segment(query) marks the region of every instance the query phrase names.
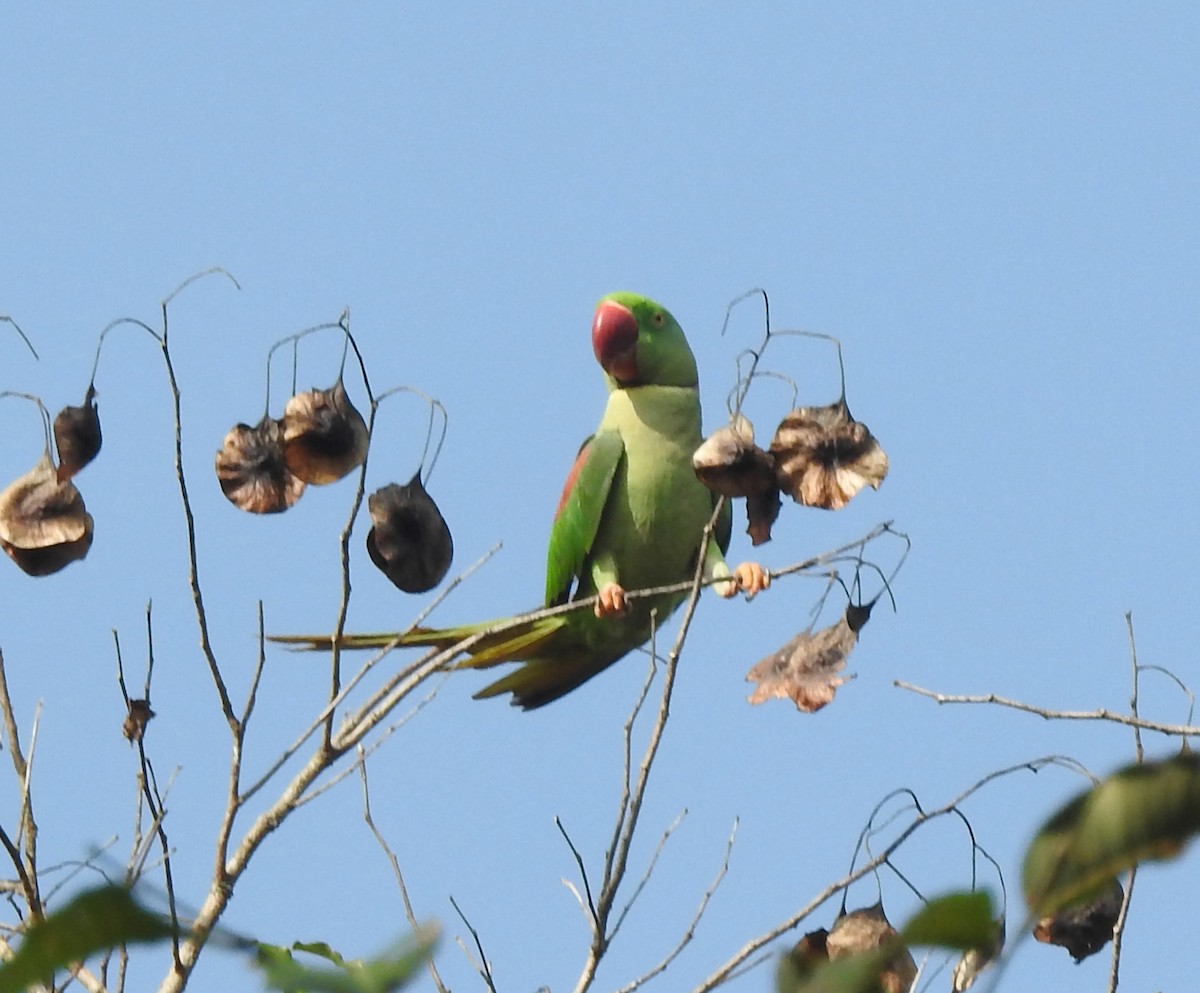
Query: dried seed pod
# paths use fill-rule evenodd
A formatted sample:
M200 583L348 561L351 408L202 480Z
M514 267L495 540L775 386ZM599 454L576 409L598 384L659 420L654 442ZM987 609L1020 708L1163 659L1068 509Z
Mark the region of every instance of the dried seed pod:
M440 511L425 489L418 472L407 485L390 484L379 489L368 498L368 509L374 525L367 535L366 547L373 563L402 591L410 593L426 592L438 584L448 572L453 557L453 543L450 531Z
M1067 907L1055 914L1039 920L1032 931L1035 939L1041 942L1065 947L1077 964L1100 950L1111 940L1124 898L1124 891L1119 881L1115 879L1101 895L1081 904Z
M867 484L877 490L888 472L888 460L886 454L864 424L854 421L844 400L828 406L797 408L790 412L779 426L770 447L775 459L779 487L802 505L839 510Z
M101 449L102 433L95 400L96 392L93 385L89 385L82 406L68 406L59 412L53 423L53 432L59 459L57 478L61 482L71 478L94 459Z
M731 424L725 425L709 436L693 454L692 462L695 473L702 483L716 493L729 497L747 497L766 492L776 487L774 456L755 445L751 421L738 414Z
M338 481L365 461L369 439L366 422L350 401L340 378L331 389L314 390L294 395L286 406L282 420L284 456L289 470L303 482L320 485Z
M857 953L870 951L899 940L899 934L886 918L880 902L872 906L847 913L839 917L825 939L829 960L834 960ZM880 973L880 986L887 993L909 993L917 976L916 963L908 949L901 944Z
M128 712L122 727L122 733L131 744L142 740L146 727L151 719L156 716L147 699L139 699L128 700Z
M35 467L0 493L0 545L19 567L29 575L42 576L57 572L70 563L85 557L92 543L94 523L77 488L69 481L59 483L56 469L47 451Z
M216 475L227 498L239 508L252 513L262 514L282 512L295 504L305 490L305 483L292 474L285 461L283 450L283 432L280 422L266 416L254 428L241 422L229 431L215 460Z

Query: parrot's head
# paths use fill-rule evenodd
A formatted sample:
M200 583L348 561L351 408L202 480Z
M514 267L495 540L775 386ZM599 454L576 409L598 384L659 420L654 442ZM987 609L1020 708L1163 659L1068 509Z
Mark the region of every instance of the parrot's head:
M596 308L592 331L593 348L597 359L608 377L610 389L649 385L691 387L697 386L698 378L695 360L681 328L670 312L654 301L631 292L615 292L602 298Z

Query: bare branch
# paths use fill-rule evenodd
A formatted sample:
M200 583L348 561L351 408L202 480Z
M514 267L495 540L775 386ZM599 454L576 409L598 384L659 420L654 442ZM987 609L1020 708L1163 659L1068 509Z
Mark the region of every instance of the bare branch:
M965 800L997 779L1022 771L1038 772L1043 768L1053 765L1078 765L1071 760L1065 760L1060 756L1047 756L989 773L943 806L926 811L917 810L912 819L883 850L871 859L822 890L807 903L787 919L751 940L693 989L692 993L707 993L727 981L769 944L798 925L824 903L882 865L924 824L955 812Z

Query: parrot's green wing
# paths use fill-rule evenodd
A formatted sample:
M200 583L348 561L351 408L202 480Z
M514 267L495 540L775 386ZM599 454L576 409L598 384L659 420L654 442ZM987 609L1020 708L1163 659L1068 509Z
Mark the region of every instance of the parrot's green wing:
M612 431L601 431L587 440L581 448L564 487L551 531L547 560L545 602L548 606L563 603L569 599L574 585L585 576L585 564L595 539L612 484L624 456L624 443L619 433Z

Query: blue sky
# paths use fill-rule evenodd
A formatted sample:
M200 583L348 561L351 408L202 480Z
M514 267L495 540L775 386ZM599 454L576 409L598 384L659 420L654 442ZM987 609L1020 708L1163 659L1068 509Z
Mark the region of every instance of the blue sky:
M160 299L192 271L222 264L243 284L198 283L172 306L173 353L184 394L184 440L217 648L237 696L253 667L256 600L273 632L332 627L339 587L336 543L354 492L350 482L311 493L287 516L253 520L227 505L211 476L212 455L231 424L261 416L266 351L276 338L349 311L376 390L407 383L439 397L451 414L445 450L429 485L454 532L458 570L502 540L504 549L434 615L447 623L504 615L539 602L549 519L575 449L599 419L605 392L587 342L594 300L615 288L641 291L668 305L688 333L700 367L708 427L721 423L737 352L762 336L757 312L744 304L726 337L718 335L728 302L753 285L768 288L777 325L835 333L844 341L850 403L891 455L890 478L837 515L787 505L761 561L777 568L841 543L890 518L914 540L890 610L877 610L849 667L858 675L816 716L781 701L750 709L744 671L806 624L820 584L793 578L750 604L705 598L689 642L636 857L640 868L679 811L689 810L600 973L600 989L616 989L655 963L682 933L740 819L729 874L664 988L686 989L844 872L857 834L879 798L902 785L937 806L994 769L1050 753L1071 754L1101 775L1133 757L1127 729L1043 721L995 708L943 708L892 687L895 678L950 692L993 693L1065 709L1126 708L1130 679L1125 611L1133 611L1140 661L1168 667L1195 688L1195 422L1200 231L1197 12L1190 4L929 4L553 5L150 5L5 12L0 304L36 341L38 364L9 332L0 336L0 387L39 393L52 409L81 400L100 328L126 314L156 324ZM15 702L28 721L42 701L34 784L44 865L79 859L116 834L115 864L130 847L135 763L123 739L111 631L118 629L127 664L144 657L144 610L154 600L156 676L150 750L161 777L177 767L168 819L181 898L201 902L230 751L191 617L165 376L152 340L130 328L110 335L97 378L106 449L78 480L97 525L89 558L43 581L0 569L0 636ZM576 872L553 822L559 815L594 871L613 822L623 723L646 668L633 658L536 715L469 700L483 678L459 674L371 760L374 815L400 857L418 913L446 925L438 965L457 990L477 981L454 942L453 894L482 936L501 989L570 988L587 948L582 917L560 879ZM351 955L375 952L404 929L402 907L351 780L307 807L270 840L224 921L267 940L324 939ZM1141 875L1124 954L1127 981L1148 988L1186 988L1200 963L1184 935L1195 857ZM998 782L967 805L978 838L1005 867L1017 927L1020 852L1039 822L1082 783L1063 771ZM322 659L271 652L248 758L261 769L318 711L325 682ZM421 454L424 409L400 397L383 406L367 486L409 479ZM933 826L900 853L902 870L928 895L970 880L962 830ZM1107 954L1075 967L1064 952L1024 943L1013 958L1003 988L1104 988ZM403 597L371 568L355 536L353 628L403 627L430 599ZM807 403L836 398L836 366L814 341L772 344L771 366L793 377ZM37 416L11 399L4 404L0 475L15 479L41 454ZM213 950L197 970L193 990L254 984L240 961ZM331 336L301 350L300 387L330 385L340 353ZM1188 703L1166 680L1148 679L1143 714L1183 723ZM787 391L763 383L750 402L761 436L787 408ZM883 877L885 907L902 920L916 900L894 876ZM290 377L279 367L271 406L279 414ZM728 988L767 989L762 970ZM874 902L873 885L853 889L851 905ZM1168 755L1177 744L1149 738L1150 754ZM751 554L739 526L731 559Z

